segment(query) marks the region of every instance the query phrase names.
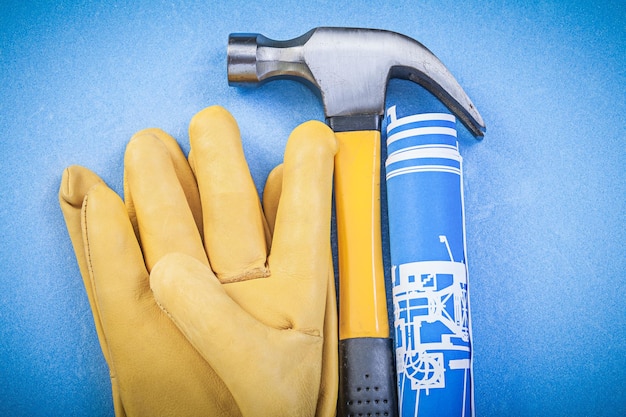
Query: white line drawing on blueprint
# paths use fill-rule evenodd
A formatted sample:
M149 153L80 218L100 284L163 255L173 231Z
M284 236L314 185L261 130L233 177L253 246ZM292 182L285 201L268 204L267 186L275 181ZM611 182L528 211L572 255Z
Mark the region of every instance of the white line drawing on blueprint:
M442 235L438 240L445 245L451 261L425 261L402 264L392 268L395 326L397 341L396 357L399 376L401 380L409 379L411 390L417 391L416 404L422 390L428 395L431 389L446 388L446 372L459 370L465 373L464 380L468 384L470 368L470 339L467 285L467 271L465 263L455 262L446 236ZM446 359L446 351L466 352L462 358ZM430 331L425 335L424 328L430 326ZM401 396L406 395L403 383Z

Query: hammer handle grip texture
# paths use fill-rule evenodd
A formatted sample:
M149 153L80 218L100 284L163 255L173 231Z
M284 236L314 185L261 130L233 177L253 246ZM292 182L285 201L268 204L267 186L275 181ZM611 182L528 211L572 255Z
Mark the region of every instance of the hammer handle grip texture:
M336 133L339 149L335 158L335 198L337 222L339 269L339 350L340 367L338 416L397 416L393 340L389 336L389 327L382 255L380 212L380 132L373 130Z
M338 413L339 417L356 416L379 416L396 417L398 412L395 377L395 370L393 366L393 340L389 338L353 338L339 341L340 372Z

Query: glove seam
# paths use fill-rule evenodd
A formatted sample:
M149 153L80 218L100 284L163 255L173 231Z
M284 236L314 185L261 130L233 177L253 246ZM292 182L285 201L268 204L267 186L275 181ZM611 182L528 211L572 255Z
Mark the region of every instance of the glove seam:
M169 313L169 312L161 302L155 297L153 297L155 302L164 314L178 327L178 322L175 320L174 316Z
M218 279L222 284L238 282L246 281L254 279L265 278L269 277L271 274L270 269L266 266L247 270L238 274L229 275L217 274Z
M83 229L84 241L84 248L87 262L89 277L92 286L94 290L94 295L97 294L96 289L95 280L93 276L94 274L93 270L91 252L90 248L89 233L87 225L87 209L89 202L89 191L84 198L82 212ZM99 308L97 305L97 297L93 297L95 298L96 306Z

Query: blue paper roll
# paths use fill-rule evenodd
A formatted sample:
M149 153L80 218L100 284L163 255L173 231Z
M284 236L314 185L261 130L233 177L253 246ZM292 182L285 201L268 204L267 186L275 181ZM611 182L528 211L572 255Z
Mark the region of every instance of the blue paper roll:
M471 334L465 239L462 170L462 160L458 148L455 116L443 113L420 114L397 118L395 105L387 110L387 149L386 172L392 283L399 406L401 416L473 416L473 398Z

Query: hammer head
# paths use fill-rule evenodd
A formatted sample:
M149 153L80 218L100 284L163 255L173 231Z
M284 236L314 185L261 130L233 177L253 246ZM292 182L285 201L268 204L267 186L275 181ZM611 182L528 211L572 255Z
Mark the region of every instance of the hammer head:
M334 131L379 129L384 110L386 88L389 78L404 78L420 84L437 97L453 112L476 137L482 137L485 129L484 122L472 102L452 75L438 58L422 44L413 39L394 32L372 29L322 27L314 29L295 39L284 41L275 41L258 34L230 34L228 49L228 79L230 85L255 84L277 78L291 78L305 83L321 94L327 121Z

